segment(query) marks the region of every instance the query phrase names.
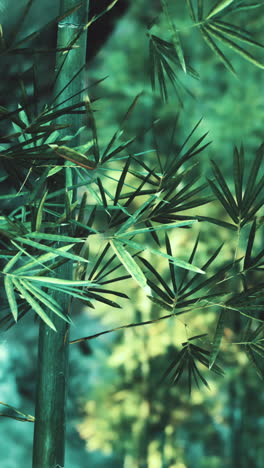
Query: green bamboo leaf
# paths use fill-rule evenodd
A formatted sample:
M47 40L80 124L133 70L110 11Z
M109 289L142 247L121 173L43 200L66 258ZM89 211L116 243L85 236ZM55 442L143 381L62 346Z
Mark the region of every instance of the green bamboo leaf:
M212 352L210 357L209 368L210 369L212 368L218 355L221 343L222 338L224 333L224 329L226 320L226 311L225 309L221 309L218 320L213 340L213 344L212 345L213 347Z
M59 234L54 234L39 232L31 232L25 235L26 238L40 239L43 240L49 240L53 242L74 242L75 240L75 243L84 242L86 239L74 237L67 236Z
M200 216L196 216L195 218L199 221L203 222L204 221L218 225L219 225L228 229L232 230L237 231L237 226L233 224L222 221L215 218Z
M43 195L39 203L39 204L36 215L35 226L36 231L40 231L42 223L43 213L44 206L46 198L48 194L48 191L46 191Z
M247 214L245 215L243 220L241 224L241 228L242 227L248 222L254 219L254 216L257 214L258 210L262 209L264 205L264 197L263 196L257 203L251 207Z
M235 211L234 213L233 207L230 206L228 202L223 195L216 185L215 185L213 181L207 178L209 184L213 192L216 196L226 211L234 222L236 225L239 222L237 216Z
M16 237L16 240L22 243L38 249L53 253L54 255L64 257L70 259L74 261L84 262L88 263L89 261L77 255L66 252L66 248L65 250L61 249L56 249L37 242L31 240L24 237ZM68 246L64 246L70 248L74 247L75 244L69 244Z
M5 273L8 273L18 260L22 254L22 253L20 250L6 265L3 269L4 274Z
M202 22L203 16L203 1L205 0L197 0L197 15L199 23L201 20Z
M84 101L87 113L89 120L90 127L92 132L93 152L94 157L97 164L99 163L100 159L100 153L98 141L97 131L96 122L94 117L94 113L92 109L90 100L88 94L86 93L84 97Z
M235 0L220 0L210 11L206 18L206 20L207 20L219 13L234 1Z
M22 296L30 306L49 327L55 331L56 331L56 329L53 323L45 312L39 304L22 285L19 281L14 278L13 277L13 282L16 287L21 294Z
M237 76L236 72L231 63L224 54L221 50L216 44L210 36L205 28L206 27L200 27L201 32L205 41L208 45L224 64L229 71L237 78Z
M122 308L119 304L109 299L104 297L100 294L100 295L90 291L87 291L87 295L88 299L92 300L93 299L97 301L108 305L115 308Z
M65 146L59 146L55 144L49 144L48 146L59 156L63 158L76 164L77 165L89 170L94 170L95 168L95 163L87 158L87 156L72 149Z
M175 269L173 262L169 260L169 265L171 281L172 281L173 289L174 293L176 294L178 290L177 285ZM168 255L172 256L172 251L169 237L168 236L166 232L165 234L165 238L166 250ZM191 263L190 261L189 263Z
M19 274L24 271L30 270L33 268L39 267L40 266L45 267L45 265L44 265L46 262L54 260L56 257L60 256L60 251L66 251L73 247L72 246L71 244L59 248L57 249L57 253L50 252L39 256L34 257L32 261L25 263L20 267L13 271L13 273L18 274Z
M133 141L134 141L134 138L130 139L129 141L125 143L120 145L119 147L114 150L110 151L116 141L123 133L125 124L136 105L142 93L139 93L134 99L126 112L118 129L110 140L104 151L102 155L101 162L105 162L110 159L117 153L119 152L126 147Z
M211 161L213 167L213 171L217 181L220 186L225 197L230 206L230 210L231 209L231 207L235 217L236 216L238 215L237 205L231 192L222 174L222 173L216 163L212 160Z
M102 203L105 209L106 207L107 209L108 203L107 205L106 193L102 182L100 178L97 178L97 183L100 194L101 195Z
M149 232L153 231L155 232L161 230L168 230L168 229L184 227L190 226L197 222L195 221L197 220L189 220L181 222L168 224L162 224L144 228L138 229L123 233L121 233L121 237L129 236L131 237L137 234L140 234ZM115 234L115 238L119 238L119 234Z
M251 263L251 258L252 250L254 242L256 231L256 218L252 224L248 239L248 240L245 257L244 262L244 269L246 269L250 267Z
M264 69L264 64L260 62L252 55L244 49L239 46L234 42L229 39L219 32L214 29L208 24L206 26L207 32L209 32L223 43L227 45L230 48L235 51L244 58L255 65L256 66L262 69Z
M138 256L139 259L148 269L157 279L163 287L171 299L174 299L174 294L167 284L166 282L158 272L156 268L154 268L145 258Z
M150 296L148 295L149 300L160 307L166 310L166 311L173 312L173 307L168 305L168 304L153 296Z
M160 246L160 241L158 236L151 222L147 220L145 222L146 227L149 228L149 231L152 237L158 246Z
M77 221L82 222L84 221L85 215L85 210L87 202L87 192L84 192L82 196L79 208L78 216Z
M179 59L180 64L184 72L186 73L186 67L183 50L181 44L178 32L176 28L174 23L171 18L171 13L170 15L167 0L161 0L163 11L164 13L170 29L173 43L176 53Z
M181 278L181 280L179 286L179 291L182 293L184 290L184 284L188 283L187 282L188 274L189 273L188 270L185 270L182 275ZM192 264L198 247L199 241L199 234L198 234L190 256L188 262L188 263ZM206 266L207 268L207 265Z
M241 211L242 205L242 192L243 188L244 166L244 154L243 147L241 147L239 152L238 148L234 148L233 161L233 172L235 187L237 204L239 209L239 211Z
M67 322L70 323L72 322L67 316L63 314L62 308L60 306L51 296L46 293L41 289L37 287L30 282L24 280L20 280L20 284L26 288L35 298L37 300L41 302L49 309L54 313Z
M223 34L227 34L231 37L238 40L246 43L250 45L259 47L263 48L264 46L261 44L253 40L250 36L251 35L235 25L231 25L227 23L220 21L212 21L214 22L210 22L210 27Z
M196 21L195 16L194 10L192 2L192 0L186 0L187 5L189 10L190 16L193 21Z
M56 285L60 286L66 286L64 287L70 286L74 287L74 288L78 286L90 286L95 287L96 283L86 280L71 280L59 278L44 276L28 276L18 275L20 276L16 278L23 279L29 281L43 283L43 284L52 288L56 289ZM16 275L12 275L13 278Z
M13 316L15 321L17 321L18 315L18 308L14 290L12 280L10 276L6 275L4 279L4 283L6 295L7 297L11 312Z
M147 250L152 253L154 254L170 260L177 266L181 268L187 269L191 271L198 273L202 274L206 273L199 268L184 261L164 253L161 251L152 248L143 244L140 244L130 240L122 239L124 238L120 238L117 240L121 241L127 245L131 247L140 251Z
M116 205L119 199L122 189L124 185L125 179L127 175L131 160L132 159L128 158L120 176L118 182L116 189L114 200L114 205Z
M245 215L251 203L252 197L252 193L253 193L257 178L264 154L264 142L258 149L254 160L251 167L246 186L243 199L243 207L242 214Z
M253 9L256 8L263 7L263 2L247 3L242 2L241 7L239 4L236 8L236 11L245 10Z
M263 359L264 357L264 350L263 345L255 343L251 343L250 345L251 349L255 352Z
M139 220L142 214L147 208L151 206L156 199L160 196L161 192L158 192L149 197L149 199L145 202L136 210L134 214L130 216L130 218L124 223L122 225L119 230L115 233L115 236L118 236L126 231L127 231L128 228Z
M133 278L145 291L149 292L149 287L148 287L146 278L142 271L137 264L131 255L129 254L120 240L116 239L110 240L110 244L115 253L125 268L128 272Z
M171 294L169 295L162 290L157 284L157 283L153 281L150 279L147 280L149 287L150 285L151 290L155 292L160 299L164 301L168 304L173 305L173 297L171 297Z
M249 360L253 365L257 373L261 380L264 380L264 372L262 368L259 365L255 357L254 353L251 348L250 345L246 345L245 348L246 353Z

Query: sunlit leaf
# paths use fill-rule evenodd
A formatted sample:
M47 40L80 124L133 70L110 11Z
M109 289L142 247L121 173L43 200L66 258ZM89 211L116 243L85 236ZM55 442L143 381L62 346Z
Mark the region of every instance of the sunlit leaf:
M146 278L142 271L133 258L125 248L123 244L120 240L116 239L111 239L110 244L120 261L132 277L144 290L149 291Z
M18 315L18 308L15 296L13 284L11 277L10 278L7 274L4 279L4 283L5 289L6 294L10 308L10 309L15 321L17 321Z
M220 0L210 11L206 18L207 20L219 13L225 8L232 3L233 3L234 0Z
M52 321L51 320L39 304L26 289L22 285L19 281L13 278L13 282L16 287L22 296L28 303L30 306L39 316L47 325L55 331L56 331L56 329Z

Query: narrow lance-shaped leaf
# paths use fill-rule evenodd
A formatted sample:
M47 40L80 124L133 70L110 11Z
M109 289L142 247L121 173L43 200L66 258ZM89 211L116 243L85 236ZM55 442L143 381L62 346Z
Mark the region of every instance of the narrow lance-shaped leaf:
M86 169L91 170L95 169L95 163L87 158L85 155L65 146L59 146L55 144L49 144L48 146L59 156L65 159L74 163L78 166L80 166Z
M262 44L252 39L249 33L238 27L234 25L220 21L215 20L210 22L210 27L218 31L223 34L226 34L235 39L253 46L255 46L263 48Z
M193 6L192 1L193 0L186 0L187 5L189 10L190 15L193 21L195 21L195 15Z
M158 192L153 195L144 203L136 210L134 214L130 216L130 217L121 227L116 233L116 237L123 233L133 224L138 221L142 214L142 212L152 205L152 204L159 196L161 192Z
M73 288L80 286L90 286L95 287L96 283L86 280L70 280L59 278L50 277L42 276L24 276L20 275L19 278L29 281L38 282L42 283L50 287L55 289L57 285L61 287L63 286L67 287L68 286L75 287ZM15 277L15 274L11 276Z
M210 36L204 27L201 27L200 29L204 39L207 44L220 59L224 64L229 71L237 78L237 75L235 70L231 63L221 50L216 44Z
M243 148L241 145L240 151L236 148L234 149L233 162L233 171L235 186L237 204L240 212L241 211L242 197L243 182L244 170L244 153Z
M264 380L264 372L262 368L259 365L254 354L254 353L251 348L250 345L246 345L245 349L246 351L247 356L250 362L251 362L255 369L257 373L261 380Z
M88 263L89 261L79 256L66 251L66 249L64 250L60 249L56 249L40 243L33 241L30 240L23 237L17 237L16 240L20 242L38 249L41 250L54 253L54 255L57 255L68 258L74 261L82 261ZM70 244L70 245L66 247L69 247L69 249L75 245L76 244Z
M96 163L99 163L100 158L100 154L98 142L97 130L96 123L88 94L86 94L84 98L84 101L87 113L90 119L90 125L92 133L93 143L93 152L95 159Z
M8 273L15 264L22 254L22 252L18 252L6 265L3 269L4 274L5 273Z
M50 296L41 289L37 287L30 282L22 280L21 279L20 284L23 286L39 301L43 303L45 306L62 319L69 323L71 322L68 318L68 317L64 315L58 303Z
M245 257L244 262L244 268L246 269L250 266L251 262L251 255L255 237L256 229L256 218L252 224L252 226L249 235L248 240Z
M164 253L161 251L152 248L146 245L129 240L123 239L120 238L119 241L121 241L131 247L135 249L143 251L143 250L147 250L152 253L154 254L170 260L177 266L181 268L187 269L191 271L193 271L197 273L204 274L205 272L199 268L189 263L169 255Z
M225 8L232 3L233 3L234 0L222 0L216 4L215 7L213 7L209 13L206 18L207 20L219 13Z
M235 214L237 214L237 206L233 196L227 184L221 171L218 166L213 159L211 162L213 167L213 171L217 181L222 189L222 191L225 197L228 202L234 213Z
M110 240L110 244L120 261L123 265L125 268L134 279L144 290L149 291L149 287L148 287L146 278L142 271L133 258L125 248L123 244L119 240L115 239Z
M218 355L221 342L223 336L225 323L226 317L226 310L222 309L220 312L215 332L213 340L213 347L212 352L210 358L209 368L210 370L213 366Z
M15 321L17 321L18 315L18 308L15 296L12 279L7 274L4 279L4 283L6 295L7 297L11 312L13 316Z
M122 238L126 236L133 236L137 234L147 233L147 232L163 230L164 231L169 229L176 228L191 226L192 224L198 222L195 220L187 220L185 221L176 223L166 224L161 224L153 226L143 228L130 231L123 233L121 233ZM115 237L118 238L118 234L116 234Z
M175 25L171 19L171 16L168 9L168 5L167 0L161 0L162 5L164 13L168 22L169 27L171 31L172 39L175 50L179 59L179 61L184 72L186 73L186 67L183 50L180 41L179 35L176 29Z
M210 33L222 42L235 51L244 58L255 65L256 66L262 69L264 69L264 64L262 63L252 55L234 42L229 39L224 35L218 31L217 31L209 26L211 25L207 25L206 28L209 33L210 30Z
M53 323L45 312L39 304L30 294L22 285L19 281L13 278L13 280L14 284L21 294L22 296L26 301L47 325L55 331L56 331L56 329Z
M37 211L36 217L35 226L36 231L40 231L42 222L43 215L43 211L46 198L48 194L47 190L43 195L43 196L40 201Z

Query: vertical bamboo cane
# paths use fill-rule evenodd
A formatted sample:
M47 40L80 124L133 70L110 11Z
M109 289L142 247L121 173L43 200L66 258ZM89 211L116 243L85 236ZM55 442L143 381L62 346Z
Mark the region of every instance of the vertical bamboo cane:
M54 468L64 467L66 398L68 366L68 339L69 325L53 313L52 320L58 332L55 332L42 322L40 324L37 387L35 416L36 420L34 432L33 457L33 468ZM70 98L63 106L67 106L80 102L81 96L72 97L84 87L83 73L72 79L85 63L86 57L86 42L87 32L85 31L75 44L80 47L68 51L65 60L65 54L59 53L56 60L56 70L60 70L54 92L56 96L60 93L56 101L56 105ZM58 47L67 47L88 21L89 0L85 0L79 9L59 23L57 43ZM71 124L71 129L65 132L74 133L81 125L81 117L79 113L67 118L67 123ZM59 277L71 279L72 275L70 265L66 263L56 270ZM69 308L69 297L62 293L56 295L56 299L67 313ZM61 15L76 5L76 0L60 0ZM70 170L65 167L66 186L73 183ZM60 197L59 203L64 203L64 198ZM77 145L78 141L74 140L72 144ZM65 118L59 122L65 123ZM71 84L63 89L72 80Z

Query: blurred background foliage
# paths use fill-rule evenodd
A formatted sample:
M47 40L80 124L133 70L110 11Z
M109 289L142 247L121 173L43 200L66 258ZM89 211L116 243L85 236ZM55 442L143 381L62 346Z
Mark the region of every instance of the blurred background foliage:
M234 468L262 467L264 453L262 438L264 422L262 383L239 346L233 344L235 315L230 317L230 326L226 324L220 357L226 372L224 377L204 371L210 390L203 386L193 389L190 396L186 377L175 386L170 386L168 380L161 381L162 374L188 337L201 334L208 329L210 335L196 339L198 345L208 346L214 333L216 312L199 309L191 314L150 325L130 329L71 346L70 390L68 448L65 465L74 468L98 467L151 468ZM202 116L202 121L197 131L196 138L208 131L211 144L199 157L200 165L196 170L202 174L209 174L209 158L214 158L228 180L230 174L233 146L244 144L248 162L263 139L263 71L228 49L227 54L238 74L238 80L229 72L203 41L197 28L193 28L185 2L169 2L172 17L181 33L181 39L187 63L200 75L197 80L177 68L177 77L182 84L175 90L169 84L167 102L163 102L157 89L153 94L150 83L149 46L148 33L155 34L167 41L171 40L166 19L161 13L160 0L138 0L132 3L120 0L109 15L92 25L89 32L86 85L106 77L98 86L92 88L93 98L99 98L95 106L100 145L106 145L135 96L143 91L125 129L126 136L139 135L133 146L134 153L145 151L144 162L151 161L154 144L152 122L159 119L156 130L162 157L166 156L166 150L175 119L178 115L175 149L179 147ZM32 327L27 320L1 337L0 350L0 401L13 401L15 407L26 407L29 413L33 413L37 326ZM94 310L82 308L75 302L73 309L75 326L72 330L72 339L126 323L151 320L159 317L159 310L128 280L133 292L133 301L122 300L123 309L111 309L103 303ZM51 84L49 78L54 65L54 53L44 53L35 65L28 54L6 58L6 75L2 77L2 105L12 106L22 95L19 76L30 90L34 64L39 78L40 104L48 98ZM1 467L16 468L18 458L22 468L29 466L32 431L31 425L1 417ZM233 260L236 247L236 233L207 224L201 231L199 246L199 264L203 264L221 243L225 242L219 263ZM45 24L58 14L58 2L39 0L34 3L20 34L29 34ZM262 41L264 7L260 7L230 15L232 22L254 33L255 40ZM175 254L188 259L193 247L195 230L182 230L171 240ZM14 26L23 2L10 10L9 2L1 0L0 13L5 37ZM55 31L52 27L38 38L37 47L55 48ZM213 202L200 208L199 215L216 217L216 212L223 213L220 204ZM161 275L166 267L160 262L157 266ZM256 247L263 248L263 242L259 236ZM100 45L93 36L93 30L100 38Z

